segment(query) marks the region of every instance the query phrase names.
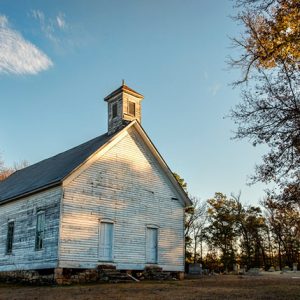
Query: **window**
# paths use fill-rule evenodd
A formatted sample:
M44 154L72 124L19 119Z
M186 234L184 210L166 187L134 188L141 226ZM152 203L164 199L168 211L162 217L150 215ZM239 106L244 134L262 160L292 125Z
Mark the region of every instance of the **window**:
M13 244L14 228L14 221L9 221L8 224L7 237L6 250L6 254L11 254L12 252Z
M43 249L44 243L44 237L45 219L45 213L43 212L41 212L37 214L36 232L36 237L35 248L36 250L40 250Z
M129 114L133 116L135 116L135 103L130 101L128 103L128 114Z
M117 116L117 103L114 103L112 106L112 118L118 117Z

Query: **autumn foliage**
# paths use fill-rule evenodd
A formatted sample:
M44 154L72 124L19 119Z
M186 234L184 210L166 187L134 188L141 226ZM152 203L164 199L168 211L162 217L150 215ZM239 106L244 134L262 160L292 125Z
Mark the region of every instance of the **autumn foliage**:
M247 49L253 56L256 61L257 66L261 66L265 68L272 68L284 62L290 65L294 65L299 67L300 55L299 39L300 35L300 4L299 0L283 0L279 1L274 1L274 5L267 9L260 15L255 15L255 12L250 12L242 18L247 26L249 36L246 45Z
M239 56L231 59L230 66L240 68L242 72L242 77L234 83L242 89L242 100L237 106L233 108L230 115L237 126L235 138L240 139L249 139L253 145L264 144L269 147L269 152L263 156L263 162L256 167L256 171L252 182L260 181L267 182L273 181L283 186L292 182L296 183L300 181L300 88L299 84L300 80L300 4L299 0L236 0L241 12L235 18L244 25L244 33L240 36L232 39L234 45L241 51Z

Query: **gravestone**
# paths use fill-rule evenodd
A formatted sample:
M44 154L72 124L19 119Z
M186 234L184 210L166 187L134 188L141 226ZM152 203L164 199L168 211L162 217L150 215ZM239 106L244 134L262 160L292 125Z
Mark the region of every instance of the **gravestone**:
M268 271L269 272L275 272L275 270L274 266L271 266Z
M236 264L233 264L233 268L234 274L239 274L240 270L240 265L238 263L234 263Z
M196 264L189 264L189 274L202 275L202 264L198 263L194 263Z
M296 272L297 270L298 264L297 263L293 263L293 271Z
M260 273L260 269L258 268L250 268L247 273L247 275L255 276L262 275Z

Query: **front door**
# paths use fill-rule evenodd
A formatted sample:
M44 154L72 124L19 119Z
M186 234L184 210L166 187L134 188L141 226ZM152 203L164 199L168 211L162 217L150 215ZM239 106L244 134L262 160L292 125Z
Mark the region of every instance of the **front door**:
M100 233L99 240L99 259L103 261L112 261L113 243L113 223L100 222L100 226L99 235Z
M157 259L158 255L157 256L158 244L158 232L157 228L147 228L147 263L157 263Z

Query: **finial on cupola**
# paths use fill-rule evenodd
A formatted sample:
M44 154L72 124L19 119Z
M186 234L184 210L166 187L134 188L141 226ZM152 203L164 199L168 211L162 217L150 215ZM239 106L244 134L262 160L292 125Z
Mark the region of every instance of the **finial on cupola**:
M108 134L111 134L122 128L131 122L131 121L136 120L141 124L141 102L144 97L142 95L125 85L125 81L126 80L122 79L122 85L103 99L108 103Z

